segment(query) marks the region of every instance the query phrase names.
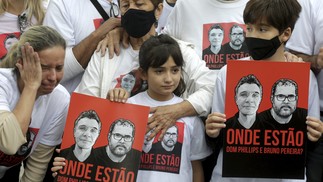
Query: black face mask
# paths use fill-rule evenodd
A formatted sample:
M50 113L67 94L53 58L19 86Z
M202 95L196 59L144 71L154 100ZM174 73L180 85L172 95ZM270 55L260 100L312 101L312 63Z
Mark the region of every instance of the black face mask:
M136 38L138 38L142 37L147 34L150 30L153 24L155 23L156 19L154 14L154 10L152 11L147 11L134 9L130 9L122 16L121 17L121 24L124 29L125 29L129 36Z
M281 43L277 35L275 37L269 40L257 38L250 37L246 37L245 41L248 48L249 52L251 56L254 60L261 60L266 59L274 55L279 47L280 47Z

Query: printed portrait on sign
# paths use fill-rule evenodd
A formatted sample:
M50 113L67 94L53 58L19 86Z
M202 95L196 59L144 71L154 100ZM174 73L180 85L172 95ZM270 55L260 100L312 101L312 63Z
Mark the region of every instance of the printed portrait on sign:
M249 52L246 45L245 40L245 24L239 24L232 22L223 22L219 23L203 24L203 39L202 46L203 50L202 55L202 59L205 61L207 66L211 69L217 70L221 69L225 65L226 65L228 60L235 60L249 56Z
M82 181L101 181L109 179L116 182L122 180L129 182L134 182L136 181L145 132L145 130L148 120L149 108L137 105L112 102L108 100L76 93L73 93L71 99L65 130L62 143L60 156L66 158L66 166L61 169L55 179L57 181L71 181L75 180Z
M283 62L243 61L229 61L227 69L226 96L225 112L227 116L226 128L221 131L224 137L223 158L223 177L277 178L304 179L305 152L307 140L306 131L306 121L308 102L309 74L309 65ZM286 67L291 68L286 71ZM275 73L271 72L275 69Z

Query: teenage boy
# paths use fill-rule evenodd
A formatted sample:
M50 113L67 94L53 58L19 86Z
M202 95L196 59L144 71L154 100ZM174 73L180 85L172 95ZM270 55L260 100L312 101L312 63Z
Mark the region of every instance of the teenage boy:
M284 52L284 46L290 36L300 12L302 8L296 0L250 0L246 6L243 16L246 26L246 43L250 52L251 57L245 58L248 60L259 60L277 62L285 61ZM215 93L213 100L212 112L208 117L206 121L206 133L211 139L221 137L220 130L225 128L226 116L224 113L225 103L226 74L227 70L225 65L220 71L216 80ZM309 140L314 142L318 140L322 134L323 123L318 119L319 117L319 102L317 86L317 82L313 73L310 73L309 96L308 103L310 103L308 108L307 127L307 136ZM211 181L235 181L239 182L266 181L292 181L287 179L239 178L226 178L222 177L222 168L223 152L221 149L216 167L214 168ZM298 181L306 181L304 180L295 180Z

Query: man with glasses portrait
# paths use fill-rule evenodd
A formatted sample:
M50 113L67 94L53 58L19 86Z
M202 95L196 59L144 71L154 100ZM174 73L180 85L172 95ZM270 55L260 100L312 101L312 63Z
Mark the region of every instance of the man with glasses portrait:
M169 128L168 129L164 135L163 139L159 142L157 142L153 143L152 147L150 151L150 152L163 155L168 155L181 156L182 144L181 142L178 142L179 133L177 124L173 126Z
M262 112L259 116L263 120L265 120L273 124L276 129L285 129L294 128L294 130L302 130L306 131L306 125L305 120L306 122L307 111L306 109L297 107L298 99L298 86L296 82L290 79L283 79L278 80L273 84L271 92L271 98L272 108L269 109Z
M97 169L97 174L102 172L104 176L105 175L109 175L110 179L115 178L117 179L120 174L120 170L123 170L125 177L128 176L131 178L136 179L136 177L140 160L141 152L133 148L132 147L134 141L135 135L135 125L129 120L123 119L121 118L114 121L110 126L108 137L108 145L100 147L94 149L94 154L96 157L98 166Z
M249 52L247 46L245 42L245 33L243 29L240 25L236 24L234 24L230 29L229 37L230 41L222 46L222 50L221 52L225 53L225 60L234 60L249 56Z

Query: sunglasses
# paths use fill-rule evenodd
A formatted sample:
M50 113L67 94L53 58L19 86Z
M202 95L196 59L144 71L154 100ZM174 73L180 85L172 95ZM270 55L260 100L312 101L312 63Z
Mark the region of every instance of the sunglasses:
M110 4L111 8L110 6L110 17L118 17L120 13L120 11L118 5L111 1Z

